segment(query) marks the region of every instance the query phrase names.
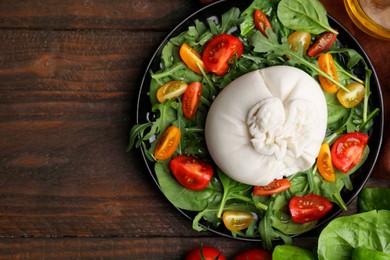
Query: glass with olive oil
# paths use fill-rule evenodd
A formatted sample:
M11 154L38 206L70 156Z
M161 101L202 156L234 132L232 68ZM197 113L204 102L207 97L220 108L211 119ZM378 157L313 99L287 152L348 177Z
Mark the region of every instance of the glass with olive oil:
M351 18L354 23L363 31L368 34L374 37L381 39L390 40L390 0L343 0L348 14Z

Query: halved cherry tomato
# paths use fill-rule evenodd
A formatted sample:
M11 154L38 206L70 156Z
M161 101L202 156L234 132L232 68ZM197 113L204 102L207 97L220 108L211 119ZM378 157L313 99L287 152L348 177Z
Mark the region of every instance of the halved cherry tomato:
M291 185L290 181L289 181L286 179L276 179L273 181L265 186L255 186L253 192L255 196L264 196L273 194L280 193L288 189Z
M271 260L272 258L272 253L268 251L260 249L250 249L240 253L233 258L233 260Z
M321 146L319 154L317 160L317 167L321 175L324 179L328 181L333 182L335 181L335 173L334 168L332 162L329 144L324 142Z
M182 107L183 113L186 118L191 119L193 118L195 114L201 98L202 90L202 83L200 82L192 82L187 88L183 95L182 102Z
M266 34L266 29L268 28L272 30L272 27L266 15L260 10L255 10L254 15L254 23L256 28L266 37L268 37Z
M170 168L173 174L179 183L183 186L191 190L202 190L207 187L214 173L212 166L206 162L196 157L188 155L179 155L173 159L170 163Z
M310 47L307 54L312 57L313 57L323 52L324 52L328 51L335 41L337 37L337 34L330 32L325 32L319 35L318 35L315 41Z
M210 41L206 45L202 55L202 59L208 71L214 72L218 75L224 75L228 71L229 67L229 62L235 55L238 59L242 55L243 51L243 45L241 41L237 37L227 34L220 34L215 37Z
M186 256L185 260L226 260L226 258L219 249L215 248L216 247L205 246L201 246L201 247L191 250Z
M202 75L202 70L198 67L201 67L205 72L206 70L203 60L202 62L202 60L200 55L190 46L186 43L183 43L181 47L180 46L179 54L184 63L193 71L197 73Z
M248 228L248 227L253 219L254 219L254 215L248 212L232 210L228 210L223 212L222 217L223 222L226 228L231 231L237 231L242 230Z
M294 32L288 36L288 42L290 46L290 49L296 52L298 51L298 48L299 44L302 44L302 52L305 53L309 47L311 40L311 34L307 32L302 32L296 31Z
M161 86L157 91L157 98L160 103L162 103L167 99L175 99L182 95L185 91L188 85L186 82L180 81L170 81Z
M160 160L165 160L169 158L169 157L173 155L180 141L181 133L178 127L172 126L168 127L158 140L154 151L154 155L155 159Z
M343 89L339 89L337 93L337 97L339 101L344 107L349 108L355 107L357 105L362 101L365 95L365 88L363 84L356 82L354 82L349 84L345 87L350 91L348 92Z
M338 81L338 76L336 67L332 56L329 52L324 54L320 54L319 58L318 59L318 65L320 69L331 77L336 81ZM322 88L327 92L330 93L336 93L338 89L337 85L326 78L322 76L319 75L318 77Z
M315 194L309 194L304 196L295 196L290 200L289 204L289 208L291 215L292 221L298 223L304 223L311 222L317 220L321 218L325 215L332 209L333 205L330 201L323 197L319 195Z
M368 142L369 136L363 133L357 132L352 132L344 135L338 138L333 144L331 149L331 153L332 161L335 167L342 172L346 173L354 167L360 160L363 154L365 147Z

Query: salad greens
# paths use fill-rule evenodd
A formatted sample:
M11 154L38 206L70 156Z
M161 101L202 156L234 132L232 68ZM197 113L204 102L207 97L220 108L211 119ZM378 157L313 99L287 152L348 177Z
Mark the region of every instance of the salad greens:
M200 231L218 227L221 223L220 218L224 210L240 210L254 213L257 217L245 231L233 231L232 236L249 237L260 237L265 248L272 248L272 240L280 238L288 245L292 242L290 235L300 234L316 227L317 221L301 224L292 221L288 211L288 202L293 196L314 193L323 196L345 210L346 206L341 196L341 192L344 188L353 189L350 175L363 164L369 153L368 145L359 164L346 174L336 171L336 182L328 182L321 177L315 165L307 171L297 173L287 178L292 184L291 188L279 194L267 196L253 196L253 186L240 183L230 178L218 169L207 188L201 191L193 191L185 188L178 183L169 170L169 161L156 161L153 156L156 141L170 124L179 128L182 134L181 140L175 154L190 154L212 163L206 147L204 132L204 125L208 110L214 99L223 88L239 76L254 70L277 65L286 65L298 67L316 79L319 74L332 80L318 68L317 60L304 54L300 45L297 52L291 50L287 41L288 35L296 29L310 31L314 36L326 30L332 31L328 23L326 12L318 0L256 0L244 10L234 7L222 15L220 21L213 19L205 21L195 20L187 30L172 38L162 49L160 69L156 71L150 71L151 80L149 94L152 107L149 121L135 125L131 130L128 149L140 146L148 159L155 164L154 170L161 189L170 202L178 208L195 212L193 228ZM373 119L379 110L370 108L368 100L371 93L369 85L371 72L361 55L352 49L344 48L338 40L329 50L336 59L338 73L341 77L337 83L343 89L351 80L364 82L366 87L364 102L351 109L344 108L338 101L335 94L324 93L328 108L328 127L325 141L331 143L338 137L347 132L356 131L367 133L373 124ZM220 33L229 33L240 38L244 45L244 52L240 58L232 60L228 73L223 76L204 72L201 76L192 71L180 60L179 49L183 43L188 43L196 52L201 53L207 42ZM181 99L168 100L163 103L157 102L156 93L160 85L175 80L188 82L201 81L203 86L201 101L196 114L192 120L185 118L181 109ZM256 9L262 9L270 19L273 30L267 30L267 38L255 29L252 13ZM307 7L300 13L300 4Z
M390 210L390 188L363 188L359 194L358 197L358 206L359 212L365 212L373 210Z

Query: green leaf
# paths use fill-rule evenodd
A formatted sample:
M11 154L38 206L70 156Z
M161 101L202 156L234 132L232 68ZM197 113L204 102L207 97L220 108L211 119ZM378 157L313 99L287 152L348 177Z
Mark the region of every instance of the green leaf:
M330 31L337 34L337 31L330 27L326 14L326 10L319 0L281 0L278 6L277 12L279 19L283 25L291 29L298 31L308 32L314 34L319 34L326 31Z
M373 210L382 210L380 209L390 210L390 188L363 188L361 192L359 193L358 198L358 208L359 212L365 212Z

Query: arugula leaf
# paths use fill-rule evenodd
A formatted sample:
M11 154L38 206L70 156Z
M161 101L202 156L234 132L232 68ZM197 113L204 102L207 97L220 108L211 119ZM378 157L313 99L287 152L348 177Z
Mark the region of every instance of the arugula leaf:
M319 34L326 31L330 31L338 35L337 31L330 27L326 14L326 10L319 0L281 0L278 6L277 14L280 20L283 25L291 29L298 31L309 32L313 34Z

